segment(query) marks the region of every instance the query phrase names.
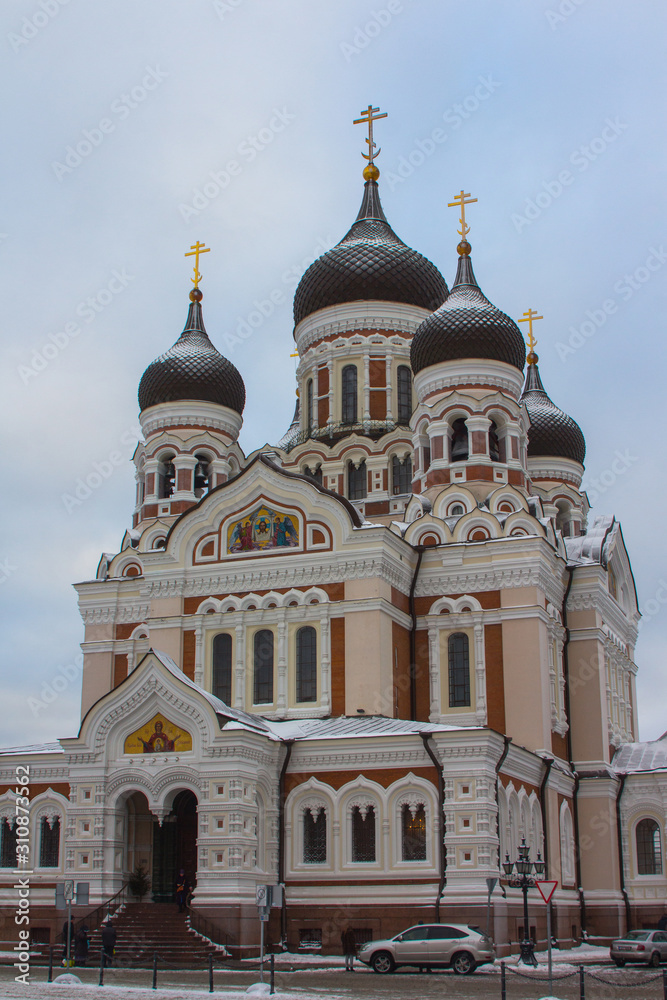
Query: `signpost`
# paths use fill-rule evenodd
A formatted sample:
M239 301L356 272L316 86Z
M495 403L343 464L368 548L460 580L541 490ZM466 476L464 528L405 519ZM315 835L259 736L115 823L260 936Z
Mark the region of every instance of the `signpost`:
M269 920L270 912L272 906L282 907L283 893L283 884L276 885L256 885L256 904L258 908L260 921L260 982L264 983L264 931L265 923Z
M540 895L547 907L547 928L548 950L548 965L549 993L551 994L553 990L552 983L552 942L551 899L558 885L557 880L545 880L536 882Z
M490 916L491 896L498 882L498 878L490 877L486 878L487 892L487 909L486 932L487 937L490 937Z
M72 879L56 884L56 909L62 909L67 908L66 955L67 968L70 966L71 952L71 908L74 901L79 905L89 905L89 882L81 882L75 883Z
M74 880L66 880L64 884L64 898L67 905L67 925L66 948L66 967L70 968L70 957L72 941L71 940L71 907L75 892L74 884Z

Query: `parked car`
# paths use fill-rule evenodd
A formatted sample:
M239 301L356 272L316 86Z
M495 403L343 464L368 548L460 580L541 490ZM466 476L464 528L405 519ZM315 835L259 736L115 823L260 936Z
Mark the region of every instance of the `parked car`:
M378 973L390 973L400 966L420 966L430 968L451 967L456 974L471 974L478 965L493 962L495 958L495 951L491 939L476 927L459 924L421 924L411 927L392 938L368 942L359 949L357 956L360 961L370 966Z
M645 930L629 931L623 938L613 940L610 949L610 956L617 966L622 967L628 962L644 963L654 967L658 966L663 962L667 962L667 932L660 930Z

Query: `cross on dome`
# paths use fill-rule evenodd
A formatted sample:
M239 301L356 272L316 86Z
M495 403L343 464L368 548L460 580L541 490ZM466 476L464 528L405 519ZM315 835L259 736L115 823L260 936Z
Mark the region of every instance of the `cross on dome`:
M537 341L533 333L533 322L545 318L539 315L531 308L523 313L523 317L519 319L519 322L526 322L529 324L528 331L528 344L529 352L527 360L529 364L536 363L538 359L534 349L536 348Z
M196 290L202 277L202 276L198 269L199 257L201 253L210 252L210 248L205 248L205 244L201 243L198 241L193 245L191 245L191 250L183 255L186 257L191 256L195 256L194 277L192 280Z
M461 236L461 241L458 245L457 249L461 256L469 256L471 247L466 238L470 228L465 219L465 205L478 202L478 198L471 198L469 193L465 193L462 189L459 194L455 198L447 207L453 207L460 206L461 212L460 222L461 224L461 229L457 230Z
M368 154L362 152L362 156L369 161L364 170L364 180L376 180L379 176L379 171L374 163L374 159L381 151L380 147L376 149L376 145L373 139L373 122L383 118L389 117L387 113L380 113L380 108L374 108L370 104L365 111L360 112L361 117L353 121L353 124L367 123L368 127L368 136L365 141L367 142L369 150Z

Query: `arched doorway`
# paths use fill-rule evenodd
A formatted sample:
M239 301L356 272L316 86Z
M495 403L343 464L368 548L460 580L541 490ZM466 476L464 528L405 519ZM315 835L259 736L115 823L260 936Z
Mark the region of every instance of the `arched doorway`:
M180 869L184 869L188 880L191 886L196 885L197 859L196 847L198 826L197 815L197 799L193 792L183 789L174 798L171 811L161 825L156 818L153 823L152 882L152 894L154 902L170 902L174 900L176 880Z
M133 791L125 801L125 810L124 815L126 852L124 865L126 876L134 872L137 867L143 868L150 877L153 864L152 860L153 842L153 825L154 817L150 810L146 795L140 791Z

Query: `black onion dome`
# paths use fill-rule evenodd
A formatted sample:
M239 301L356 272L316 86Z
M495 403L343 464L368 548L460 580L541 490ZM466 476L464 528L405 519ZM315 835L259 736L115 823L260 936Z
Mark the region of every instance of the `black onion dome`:
M245 387L241 375L233 364L219 353L209 339L204 326L200 298L191 301L185 328L176 343L167 351L152 362L145 371L141 379L138 392L140 411L161 403L183 400L198 400L216 403L242 414L245 402Z
M414 305L433 311L447 298L448 290L443 277L432 262L402 242L388 224L381 205L376 180L366 180L362 204L356 220L341 242L321 256L307 269L296 290L294 301L294 315L295 325L311 313L329 306L360 300L381 300Z
M522 371L525 363L525 345L520 332L513 320L494 306L483 294L476 281L469 255L459 257L456 280L446 301L418 327L411 345L411 365L414 373L443 362L467 358L489 359L507 363Z
M543 388L537 365L537 356L533 354L529 356L529 364L524 391L522 397L531 422L528 432L528 447L527 452L529 457L554 456L573 460L583 465L586 451L584 435L576 422L553 403Z

